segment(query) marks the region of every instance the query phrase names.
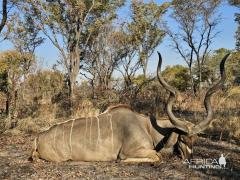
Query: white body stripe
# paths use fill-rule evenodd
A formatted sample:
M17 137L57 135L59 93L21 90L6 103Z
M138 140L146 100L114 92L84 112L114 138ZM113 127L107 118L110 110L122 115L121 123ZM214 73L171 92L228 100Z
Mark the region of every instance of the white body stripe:
M54 135L53 146L55 150L57 149L56 144L56 140L57 128L57 124L55 128Z
M70 153L72 156L72 132L75 120L76 119L72 120L71 128L70 133L69 141L70 149Z
M112 151L113 153L114 146L113 133L113 127L112 120L112 116L113 115L109 114L108 113L110 126L111 134L111 139Z
M96 116L97 120L98 136L97 137L97 146L101 140L101 139L100 135L101 137L100 130L100 124L98 116Z
M92 136L91 132L92 124L92 117L90 117L90 132L89 137L90 135L89 139L90 137L90 145L92 142L92 137L90 136Z
M87 123L88 119L89 118L85 118L85 129L84 142L85 142L84 145L87 146L87 134L88 122Z

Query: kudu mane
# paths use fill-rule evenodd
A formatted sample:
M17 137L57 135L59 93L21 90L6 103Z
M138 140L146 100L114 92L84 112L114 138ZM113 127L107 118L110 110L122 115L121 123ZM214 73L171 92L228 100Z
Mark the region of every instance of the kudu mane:
M133 111L133 110L129 105L125 104L116 104L118 105L113 105L108 107L103 113L111 112L112 111L120 108L127 109Z

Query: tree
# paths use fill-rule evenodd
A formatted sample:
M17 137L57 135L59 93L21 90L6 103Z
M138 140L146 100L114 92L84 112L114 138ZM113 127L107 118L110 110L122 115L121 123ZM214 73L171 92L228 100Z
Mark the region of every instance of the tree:
M205 62L207 54L209 53L210 47L212 43L214 38L218 33L214 30L219 22L219 16L216 16L217 9L220 4L221 0L195 0L191 1L183 0L173 0L172 5L173 11L172 16L178 25L175 33L173 30L167 29L167 32L172 41L173 48L176 50L187 64L188 66L191 78L191 84L193 93L195 94L194 87L195 87L194 82L192 67L193 63L196 62L198 71L197 77L197 81L200 85L200 91L201 87L201 83L203 82L202 75L202 68Z
M125 104L127 98L128 100L127 102L133 105L133 101L136 100L136 97L144 85L145 85L151 81L153 79L146 78L144 74L137 77L136 78L137 73L141 68L141 63L137 58L136 60L136 56L138 52L138 48L133 40L135 34L132 34L127 27L122 26L120 30L117 34L117 38L114 38L115 45L116 44L117 44L116 48L120 50L119 53L118 60L119 58L118 63L116 67L116 70L121 73L124 84L120 94L120 101L124 101Z
M205 69L208 69L208 74L203 76L207 77L206 79L209 84L211 84L218 79L219 75L219 62L226 54L231 52L231 50L230 50L222 48L215 50L214 52L209 55L206 61L206 65ZM227 64L226 63L227 78L229 83L230 81L230 84L235 84L239 85L240 79L240 70L239 72L240 66L240 53L238 52L232 52L232 53Z
M235 39L236 37L236 50L238 50L239 52L240 48L240 13L236 13L235 16L235 21L238 25L236 32ZM234 6L236 6L239 10L240 6L240 1L236 0L229 0L229 3Z
M36 97L38 97L50 99L55 95L59 93L63 89L64 83L64 77L62 73L58 71L48 70L41 70L33 74L29 75L27 79L26 80L26 86L25 90L28 95L31 95L32 99Z
M54 70L38 69L35 73L30 73L24 80L25 87L20 87L18 95L17 112L17 119L21 119L26 118L30 116L34 118L39 116L44 115L50 116L52 112L56 112L55 117L58 113L55 111L59 109L55 107L60 107L62 102L66 101L66 96L64 80L64 76L59 70ZM61 109L61 116L69 113L67 105L64 109Z
M122 0L118 1L106 0L108 1L94 0L90 1L86 0L56 0L52 1L44 2L40 0L30 0L23 5L28 8L26 8L26 12L31 14L35 21L35 25L41 29L46 36L59 51L61 56L61 60L60 62L65 68L67 72L67 76L69 89L69 96L71 101L73 98L75 85L80 68L80 61L83 60L85 52L87 49L89 43L92 39L91 38L95 33L103 24L111 21L115 16L115 10L123 4Z
M143 73L146 78L146 73L148 62L149 57L151 56L155 49L160 43L165 35L165 34L162 27L162 17L163 15L166 11L169 5L169 3L164 3L161 5L159 5L153 2L146 3L142 2L144 1L134 0L131 5L132 15L132 20L129 24L128 26L128 30L132 36L132 40L135 44L138 54L139 62L143 70Z
M134 34L133 34L123 27L121 30L120 36L119 36L118 40L119 46L123 48L123 54L120 59L120 61L117 67L117 72L118 70L121 74L124 81L124 89L125 91L129 91L132 90L133 80L138 70L141 68L140 61L136 60L137 50L137 49L136 45L134 41L132 41L133 39Z
M29 70L29 64L30 64L34 61L34 57L30 54L26 53L24 54L17 51L11 50L13 51L6 51L2 53L1 52L0 61L0 69L1 85L5 85L0 89L6 94L7 99L6 106L6 113L7 113L10 120L14 119L16 116L16 108L18 92L17 92L22 79L21 79L24 74Z
M114 71L118 66L122 57L126 55L126 47L122 43L124 34L120 31L111 25L106 25L101 27L97 35L92 42L88 52L86 55L82 65L82 69L86 72L81 73L90 81L93 91L93 97L94 95L94 89L96 88L102 91L110 89L110 84L112 77Z
M22 12L21 10L20 12L16 13L14 17L13 16L14 20L15 21L9 22L8 27L9 27L8 31L9 33L7 37L12 43L16 49L20 52L25 53L29 53L34 54L35 50L39 45L43 43L44 40L45 39L39 36L40 30L41 29L36 26L35 26L33 18L28 14L25 14L23 17L21 16Z
M8 27L8 29L10 25L8 24L12 21L14 21L14 19L13 17L16 12L16 8L19 1L17 0L2 0L0 3L0 33L3 38L2 40L5 40L8 35L9 32L6 30L5 32L5 27Z
M189 81L190 83L190 76L188 70L189 69L185 67L180 65L176 65L171 67L169 66L167 66L165 70L162 73L166 80L167 78L169 83L170 84L175 87L179 90L182 91L186 91L190 86Z

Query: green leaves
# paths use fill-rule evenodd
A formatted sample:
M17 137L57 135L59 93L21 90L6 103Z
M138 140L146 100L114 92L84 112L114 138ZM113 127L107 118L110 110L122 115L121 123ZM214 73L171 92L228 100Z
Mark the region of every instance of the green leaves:
M205 77L212 80L213 81L217 80L219 75L219 65L220 61L227 53L231 52L230 50L222 48L220 48L213 53L208 56L206 63L204 67L205 71L204 74L205 72L204 78ZM230 57L226 64L226 68L227 76L228 81L232 84L233 83L239 84L240 82L240 53L238 52L232 52Z
M31 74L26 81L26 87L28 87L28 92L30 93L34 93L36 97L41 96L48 94L52 94L53 95L58 93L63 89L64 83L64 78L63 74L57 71L46 70L44 71L40 71L35 74Z
M11 71L15 74L22 74L26 71L28 70L30 64L34 61L34 57L31 54L27 53L21 53L17 51L13 50L11 51L6 51L2 53L1 52L0 59L0 73L2 73L6 71Z
M162 17L163 15L166 11L169 6L169 3L165 3L161 5L159 5L153 2L148 3L144 3L140 1L133 1L131 6L132 14L132 20L133 21L128 24L128 29L132 37L132 41L136 48L138 52L139 60L142 65L145 76L147 66L148 58L152 54L154 50L159 44L163 38L165 34L163 30L162 29L162 22L163 24Z
M14 17L14 21L11 22L9 32L8 39L14 44L15 48L22 52L25 52L34 53L35 49L41 44L43 43L44 39L45 38L40 37L39 34L40 30L39 28L35 26L33 18L30 15L26 14L22 18L18 16Z
M167 79L169 83L170 84L178 89L178 90L183 91L184 91L190 88L190 78L191 78L188 72L188 68L185 67L180 65L176 65L171 67L169 65L162 73L165 79Z
M235 36L236 40L236 50L240 51L240 13L236 13L235 16L235 21L238 25ZM240 1L236 0L229 0L229 2L230 4L239 8L240 8Z
M16 98L15 94L19 88L24 79L24 75L28 74L27 73L35 58L31 55L33 54L25 53L21 53L17 51L5 51L0 54L0 87L1 85L0 91L1 91L6 94L8 100L7 102L8 104L6 108L6 112L10 114L7 114L11 116L13 115L16 108Z

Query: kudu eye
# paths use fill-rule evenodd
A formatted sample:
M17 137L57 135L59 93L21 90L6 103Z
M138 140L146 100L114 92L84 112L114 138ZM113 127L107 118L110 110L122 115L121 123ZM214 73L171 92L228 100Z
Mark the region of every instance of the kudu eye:
M186 143L186 139L182 136L180 136L179 140L184 143Z

